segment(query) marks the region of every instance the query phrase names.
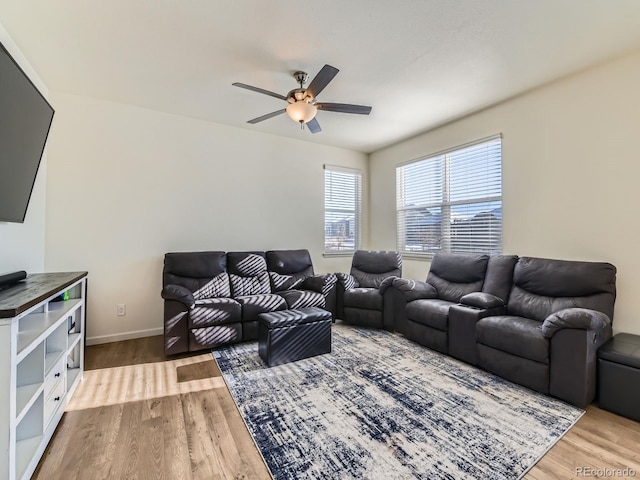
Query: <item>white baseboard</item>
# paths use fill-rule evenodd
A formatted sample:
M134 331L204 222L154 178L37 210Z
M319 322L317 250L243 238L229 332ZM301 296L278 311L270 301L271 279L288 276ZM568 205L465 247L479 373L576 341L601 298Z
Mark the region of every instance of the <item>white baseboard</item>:
M118 334L104 335L100 336L88 337L86 340L86 345L88 346L127 340L152 336L163 334L164 330L163 328L156 328L152 329L135 331Z

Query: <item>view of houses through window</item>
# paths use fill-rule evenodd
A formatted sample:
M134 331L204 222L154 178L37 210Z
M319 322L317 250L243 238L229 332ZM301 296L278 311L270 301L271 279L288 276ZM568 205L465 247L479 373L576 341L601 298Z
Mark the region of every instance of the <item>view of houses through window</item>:
M362 181L362 175L360 171L330 166L325 166L325 253L343 253L353 252L360 248L361 213Z
M502 210L501 137L494 137L400 166L396 170L397 192L397 249L404 254L431 255L440 252L467 254L477 253L502 254Z

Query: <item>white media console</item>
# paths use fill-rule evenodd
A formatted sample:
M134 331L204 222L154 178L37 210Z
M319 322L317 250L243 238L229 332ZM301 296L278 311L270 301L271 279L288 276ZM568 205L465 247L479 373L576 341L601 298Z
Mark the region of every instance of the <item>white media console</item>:
M64 412L70 398L83 376L86 302L86 272L30 274L25 280L0 292L0 432L0 479L29 479L33 473Z

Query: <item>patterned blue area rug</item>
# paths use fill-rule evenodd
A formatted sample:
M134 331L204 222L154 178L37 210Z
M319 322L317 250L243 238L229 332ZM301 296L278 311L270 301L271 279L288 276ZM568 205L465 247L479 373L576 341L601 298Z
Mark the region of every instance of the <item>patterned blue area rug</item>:
M254 439L275 479L464 479L518 479L584 414L582 410L516 385L385 331L361 329L339 324L333 326L333 353L271 368L267 367L258 356L257 342L240 344L214 351L213 355Z

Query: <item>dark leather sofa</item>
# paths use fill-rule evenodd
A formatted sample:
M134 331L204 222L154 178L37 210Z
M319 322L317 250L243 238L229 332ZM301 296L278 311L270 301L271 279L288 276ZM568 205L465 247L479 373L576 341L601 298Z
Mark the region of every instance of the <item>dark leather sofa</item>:
M164 261L162 297L164 301L164 335L166 355L195 351L258 338L258 317L259 313L307 307L327 308L327 301L335 290L336 277L332 274L314 275L312 262L308 250L276 250L265 252L225 252L219 251L166 253Z
M392 296L393 292L389 290L394 278L401 276L402 272L402 258L399 253L391 251L369 251L359 250L354 253L350 273L336 273L338 283L336 289L336 316L349 324L393 330L394 326Z
M505 256L490 257L482 255L471 256L435 255L426 283L399 278L393 280L396 329L412 340L475 365L514 382L582 407L590 403L595 396L596 378L596 350L611 337L615 292L616 268L609 263L566 261L540 258Z

